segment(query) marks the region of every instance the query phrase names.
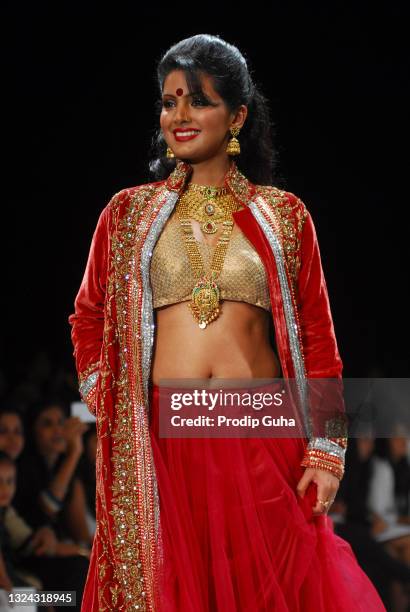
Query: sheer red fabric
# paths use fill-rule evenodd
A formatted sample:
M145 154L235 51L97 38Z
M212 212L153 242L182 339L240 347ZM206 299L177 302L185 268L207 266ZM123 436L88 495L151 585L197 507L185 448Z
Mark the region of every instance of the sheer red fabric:
M311 484L303 500L296 493L296 487L305 469L300 466L306 443L305 439L253 438L160 438L158 434L160 388L154 385L151 389L151 415L150 432L159 489L164 558L164 574L161 582L159 610L163 612L241 612L245 611L260 612L322 612L381 611L385 609L373 585L359 566L349 544L333 532L331 519L324 515L315 517L311 511L316 499L316 485Z

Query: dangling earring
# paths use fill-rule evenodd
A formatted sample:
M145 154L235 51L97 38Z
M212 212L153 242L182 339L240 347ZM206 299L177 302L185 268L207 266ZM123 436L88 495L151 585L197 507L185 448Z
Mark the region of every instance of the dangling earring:
M239 136L240 128L236 127L231 127L230 130L232 137L229 141L227 147L226 151L228 155L235 156L240 154L241 150L239 141L237 139L238 134Z
M175 156L171 148L169 147L167 147L166 153L166 157L169 158L174 158Z

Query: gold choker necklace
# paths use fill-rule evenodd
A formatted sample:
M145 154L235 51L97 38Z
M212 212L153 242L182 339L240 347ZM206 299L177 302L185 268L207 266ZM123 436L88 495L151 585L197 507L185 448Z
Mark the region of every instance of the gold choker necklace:
M185 244L192 268L195 274L199 279L192 291L192 297L188 305L200 328L205 329L207 325L218 317L220 313L220 293L216 280L221 273L234 223L232 213L238 209L238 205L232 195L224 188L218 188L195 185L190 185L177 203L176 210L185 240ZM223 229L213 253L210 269L206 274L200 250L192 230L191 218L201 222L204 233L216 233L218 226L216 225L215 214L217 221L222 222Z
M233 211L237 210L237 204L227 188L223 187L212 187L194 184L189 184L186 190L181 197L187 211L189 217L198 221L201 225L202 232L206 234L213 234L217 232L219 228L219 224L225 220L230 219Z

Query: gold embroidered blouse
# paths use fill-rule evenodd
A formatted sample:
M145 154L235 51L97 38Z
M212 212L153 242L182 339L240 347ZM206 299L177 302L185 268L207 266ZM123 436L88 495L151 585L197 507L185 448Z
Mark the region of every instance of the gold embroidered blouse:
M194 275L190 263L178 219L173 213L165 226L154 248L151 263L151 282L154 308L190 300L193 288L198 280ZM243 301L260 307L268 311L271 309L270 299L265 267L259 256L252 245L242 232L235 233L231 236L222 271L217 280L222 300ZM205 270L209 270L214 248L206 243L197 241L204 263Z

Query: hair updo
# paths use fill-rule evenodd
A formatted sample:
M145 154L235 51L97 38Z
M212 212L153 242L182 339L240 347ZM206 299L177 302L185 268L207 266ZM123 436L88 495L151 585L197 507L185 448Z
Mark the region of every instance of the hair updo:
M185 75L190 92L201 92L200 74L205 73L212 78L214 88L232 112L236 112L240 105L245 104L248 109L248 115L239 136L241 152L235 159L238 167L250 181L257 184L272 185L274 164L276 157L272 141L272 127L267 100L258 89L253 81L244 57L237 47L226 42L216 35L199 34L178 42L169 49L159 62L157 69L158 83L161 95L165 79L173 70L183 70ZM176 166L176 158L166 158L166 143L161 130L159 128L154 135L152 146L154 159L150 162L150 169L157 180L165 179ZM159 113L163 102L158 102Z

